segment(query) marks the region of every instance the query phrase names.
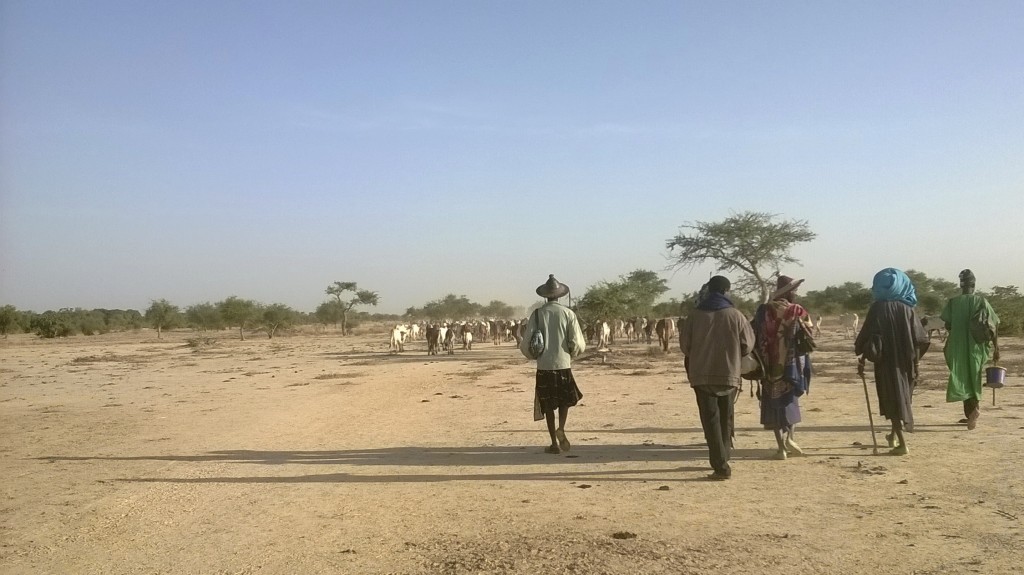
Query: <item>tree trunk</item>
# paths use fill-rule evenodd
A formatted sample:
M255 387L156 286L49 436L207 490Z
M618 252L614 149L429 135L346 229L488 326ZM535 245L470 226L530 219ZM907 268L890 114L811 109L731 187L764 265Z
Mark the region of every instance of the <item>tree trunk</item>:
M342 335L344 336L348 334L347 327L347 312L343 311L342 314L341 320Z
M239 327L240 333L240 338L243 342L244 340L244 331L242 326Z
M755 267L753 273L755 280L759 283L760 289L761 303L767 303L769 299L770 293L768 286L766 282L758 272Z
M158 323L156 326L156 327L158 338L159 340L161 337L161 325Z

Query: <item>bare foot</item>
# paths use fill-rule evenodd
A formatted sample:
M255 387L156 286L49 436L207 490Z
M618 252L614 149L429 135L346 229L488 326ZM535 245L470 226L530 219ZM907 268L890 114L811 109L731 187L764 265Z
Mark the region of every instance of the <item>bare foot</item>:
M556 436L558 440L559 448L560 446L561 451L568 452L571 448L571 444L567 438L563 429L558 429L556 432Z
M803 455L804 453L801 447L794 441L790 438L787 437L785 440L785 451L791 454Z
M967 419L967 429L972 430L976 428L978 418L980 417L980 411L976 408L970 415Z
M885 435L889 448L894 448L898 446L899 443L898 438L894 433L890 433Z

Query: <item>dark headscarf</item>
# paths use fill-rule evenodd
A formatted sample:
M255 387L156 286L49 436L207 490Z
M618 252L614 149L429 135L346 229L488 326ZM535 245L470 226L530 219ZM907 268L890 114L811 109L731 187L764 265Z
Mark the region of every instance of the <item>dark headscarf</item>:
M961 287L970 287L972 288L976 286L976 278L973 272L969 269L965 269L960 272L959 277Z
M723 276L713 276L705 286L707 289L707 293L700 301L696 307L701 310L714 311L734 306L733 302L725 295L731 287L730 281Z

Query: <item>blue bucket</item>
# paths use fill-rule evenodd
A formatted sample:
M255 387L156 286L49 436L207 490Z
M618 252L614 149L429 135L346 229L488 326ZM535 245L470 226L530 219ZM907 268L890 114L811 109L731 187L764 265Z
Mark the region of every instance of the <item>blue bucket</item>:
M986 386L993 388L1000 388L1004 387L1005 383L1006 369L1002 367L992 366L985 369L986 378Z

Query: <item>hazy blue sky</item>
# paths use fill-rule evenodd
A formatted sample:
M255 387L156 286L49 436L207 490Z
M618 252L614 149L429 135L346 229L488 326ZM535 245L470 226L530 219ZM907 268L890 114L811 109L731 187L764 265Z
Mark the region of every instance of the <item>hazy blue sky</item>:
M819 239L794 251L805 266L783 272L808 279L804 291L853 280L867 283L881 267L913 268L954 281L962 267L974 268L981 288L1024 282L1024 2L748 2L228 1L62 2L0 0L0 303L38 311L63 307L143 308L159 297L184 306L234 295L312 312L335 279L380 292L380 311L397 313L453 292L479 302L532 303L536 286L552 272L581 295L589 285L639 269L664 270L667 242L685 222L722 219L737 210L766 210L809 221ZM676 298L700 286L708 269L665 274Z

